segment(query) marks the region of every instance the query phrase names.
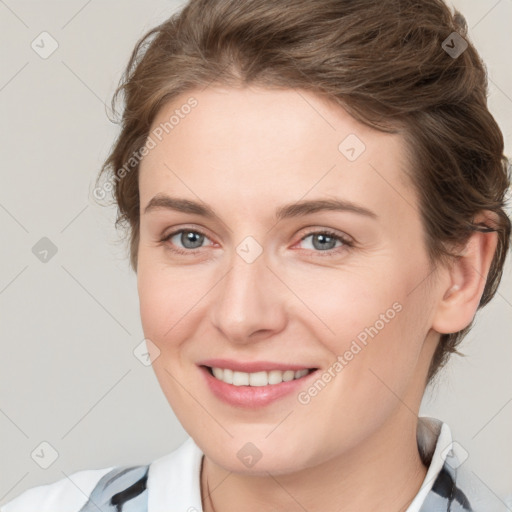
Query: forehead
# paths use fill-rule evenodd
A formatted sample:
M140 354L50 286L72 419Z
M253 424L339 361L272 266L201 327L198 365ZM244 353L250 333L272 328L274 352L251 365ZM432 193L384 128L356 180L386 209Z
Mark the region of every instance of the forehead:
M169 190L191 199L206 198L217 200L236 197L247 208L255 196L264 192L267 201L298 200L306 195L328 195L360 200L380 210L406 210L415 202L413 190L404 175L408 162L401 135L379 132L357 121L339 106L307 91L292 89L268 89L255 87L235 89L210 86L204 90L190 90L161 108L149 131L155 145L141 162L139 182L142 208L156 193Z

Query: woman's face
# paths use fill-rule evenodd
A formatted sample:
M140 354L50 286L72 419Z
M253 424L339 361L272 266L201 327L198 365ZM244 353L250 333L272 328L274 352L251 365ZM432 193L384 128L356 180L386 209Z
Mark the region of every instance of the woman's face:
M138 286L142 322L159 384L182 425L211 460L232 471L283 473L311 466L352 451L384 432L396 432L414 424L437 335L431 328L438 293L424 247L417 197L405 174L408 164L401 136L382 133L358 123L341 108L328 104L313 94L296 90L210 88L188 92L161 109L153 124L149 152L140 164L140 242L138 256ZM237 363L262 362L255 377L235 373L235 381L262 384L265 368L318 369L301 378L283 383L241 387L218 381L202 365L228 368L227 379ZM283 375L273 370L271 377L279 380Z

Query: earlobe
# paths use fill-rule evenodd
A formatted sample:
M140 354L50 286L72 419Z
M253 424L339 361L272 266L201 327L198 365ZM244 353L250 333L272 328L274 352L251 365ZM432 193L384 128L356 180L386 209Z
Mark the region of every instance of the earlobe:
M475 231L470 237L464 247L446 270L446 277L441 284L440 297L433 320L432 328L442 334L458 332L470 324L476 312L485 287L487 277L497 245L497 232L491 232Z

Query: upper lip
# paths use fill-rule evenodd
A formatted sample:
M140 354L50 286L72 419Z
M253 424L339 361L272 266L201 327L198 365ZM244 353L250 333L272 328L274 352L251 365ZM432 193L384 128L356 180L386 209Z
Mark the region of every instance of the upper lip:
M209 359L201 361L197 363L200 366L206 366L227 369L249 373L264 371L278 370L282 371L291 370L296 371L304 369L312 369L315 367L307 366L301 364L281 363L269 361L247 361L247 362L221 358L216 358L214 359Z

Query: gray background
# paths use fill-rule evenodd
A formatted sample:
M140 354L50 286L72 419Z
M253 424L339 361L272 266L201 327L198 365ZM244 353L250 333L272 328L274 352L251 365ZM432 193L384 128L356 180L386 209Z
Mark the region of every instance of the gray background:
M1 67L0 93L2 157L0 199L1 258L0 273L0 337L2 345L0 403L0 503L5 503L29 487L53 482L79 470L149 462L177 447L186 437L160 389L151 367L141 363L132 353L143 339L139 316L136 281L113 226L115 210L96 206L91 195L94 179L118 129L108 121L105 111L136 40L180 6L176 1L88 0L45 1L0 0ZM468 451L471 467L482 481L501 496L512 493L512 374L510 370L512 351L512 280L510 259L496 299L478 314L476 325L462 346L467 358L453 358L438 385L426 393L421 414L441 418L451 426L455 439ZM512 77L510 64L512 1L457 0L454 4L465 14L471 37L487 64L490 78L490 107L504 131L509 157L512 143ZM43 30L49 32L59 45L53 54L44 60L30 46ZM57 253L44 264L31 249L45 236L57 247ZM41 442L49 443L59 456L46 470L39 466L51 463L52 449Z

